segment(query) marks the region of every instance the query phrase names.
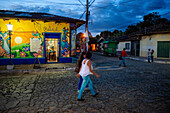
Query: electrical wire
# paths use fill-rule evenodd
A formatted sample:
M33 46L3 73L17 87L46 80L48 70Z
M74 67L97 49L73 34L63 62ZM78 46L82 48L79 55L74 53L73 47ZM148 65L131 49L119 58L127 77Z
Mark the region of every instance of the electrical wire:
M84 7L85 5L80 1L82 0L78 0Z

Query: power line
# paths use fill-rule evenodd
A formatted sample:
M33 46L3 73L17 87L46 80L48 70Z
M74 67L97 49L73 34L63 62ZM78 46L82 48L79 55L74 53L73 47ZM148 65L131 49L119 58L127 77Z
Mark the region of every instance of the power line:
M84 7L85 5L80 1L82 0L78 0Z
M86 11L87 10L85 10L82 15L81 15L79 19L81 19Z
M68 5L79 5L81 4L77 4L73 3L75 4L71 3L55 3L55 4Z
M89 8L95 1L96 0L92 0L94 1L90 3Z

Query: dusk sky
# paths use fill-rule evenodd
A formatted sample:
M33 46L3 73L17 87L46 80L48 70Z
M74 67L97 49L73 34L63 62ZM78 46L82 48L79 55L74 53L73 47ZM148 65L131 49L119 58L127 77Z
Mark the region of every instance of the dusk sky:
M90 3L93 2L89 9L90 13L89 20L89 31L93 34L91 35L96 36L98 34L103 31L113 31L116 29L124 31L127 27L127 26L132 24L134 25L139 22L143 20L143 16L153 12L159 12L162 18L166 18L170 20L170 0L89 0ZM11 10L16 11L37 12L43 12L53 14L60 16L69 17L73 18L78 19L84 14L84 16L80 19L85 20L85 13L84 13L86 9L85 4L86 4L86 0L0 0L0 10ZM85 25L84 25L79 28L78 29L78 33L81 32L85 32Z

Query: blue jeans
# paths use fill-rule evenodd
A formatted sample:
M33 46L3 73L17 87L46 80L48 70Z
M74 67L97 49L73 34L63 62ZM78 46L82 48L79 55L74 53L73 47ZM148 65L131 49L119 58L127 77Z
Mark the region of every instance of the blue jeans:
M122 63L123 64L125 65L123 66L126 66L125 59L125 57L122 57L122 62L121 60L120 67Z
M78 77L80 78L78 86L78 90L80 90L83 80L82 76ZM86 87L87 89L88 85L88 83Z
M81 77L83 78L83 82L81 88L79 92L78 99L81 99L82 94L87 84L88 84L90 91L92 95L95 95L95 92L93 88L92 82L89 76L91 75L88 75L86 76Z
M151 56L148 56L148 62L150 62L151 58Z

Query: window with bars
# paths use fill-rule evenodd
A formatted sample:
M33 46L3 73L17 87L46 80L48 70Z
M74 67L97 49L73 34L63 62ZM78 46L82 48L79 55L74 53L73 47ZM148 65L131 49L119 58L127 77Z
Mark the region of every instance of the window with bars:
M130 50L130 43L125 43L125 48L126 50Z

